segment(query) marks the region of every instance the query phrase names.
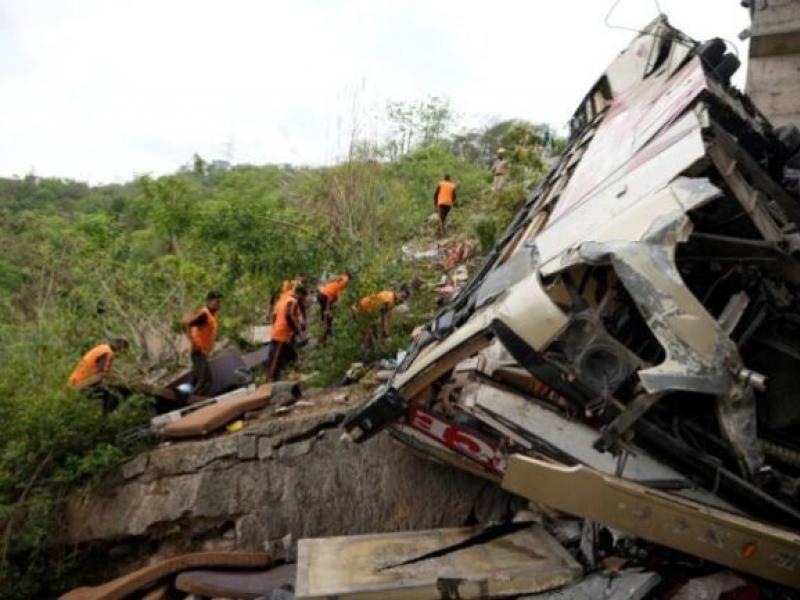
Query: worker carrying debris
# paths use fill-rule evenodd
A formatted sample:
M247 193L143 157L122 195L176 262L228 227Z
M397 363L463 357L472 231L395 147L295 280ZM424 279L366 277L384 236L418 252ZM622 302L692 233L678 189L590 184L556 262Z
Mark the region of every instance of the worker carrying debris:
M498 148L495 158L491 166L491 171L493 175L493 179L492 192L498 192L503 188L507 182L510 176L510 166L509 162L506 158L506 152L504 148Z
M333 312L334 305L349 283L352 278L350 272L346 272L335 279L327 282L318 288L317 300L320 308L320 319L322 326L322 332L320 338L320 342L323 346L332 332Z
M302 312L307 293L306 287L301 284L295 286L289 294L282 295L275 308L270 341L266 361L266 382L277 380L283 367L290 362L296 359L295 345L303 345L306 341L304 333L304 323L302 319Z
M363 298L353 307L354 312L357 318L363 320L369 315L380 313L381 317L382 333L384 338L390 337L391 333L391 317L393 309L398 305L404 303L408 298L410 294L409 288L404 283L397 292L385 290ZM365 343L370 343L374 342L373 326L365 322L364 331Z
M223 295L217 291L212 291L207 294L206 303L195 314L185 317L182 321L182 329L190 341L191 347L192 376L194 385L193 394L199 396L205 395L212 387L212 374L209 366L208 359L213 350L218 324L217 313L221 307Z
M446 221L449 213L456 201L456 187L449 174L445 174L443 180L439 182L434 193L434 203L436 211L436 216L437 232L440 236L444 236L446 231Z
M115 338L106 343L97 345L83 355L68 379L68 387L73 390L82 389L86 391L89 396L102 399L103 413L108 413L116 407L117 399L103 383L104 377L110 372L113 361L117 353L127 350L130 342L121 338Z

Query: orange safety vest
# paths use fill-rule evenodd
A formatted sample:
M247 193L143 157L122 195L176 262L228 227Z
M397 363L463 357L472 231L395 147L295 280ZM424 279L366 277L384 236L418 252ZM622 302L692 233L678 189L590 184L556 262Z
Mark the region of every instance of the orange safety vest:
M394 292L388 291L381 291L381 292L365 297L358 303L357 308L358 311L364 313L372 313L384 308L389 308L393 307L396 301L396 296Z
M452 206L454 202L454 193L456 186L451 181L443 180L438 184L439 190L437 197L437 206L439 205Z
M100 344L85 353L74 370L69 377L68 384L69 388L75 388L99 372L97 364L100 359L105 356L107 357L103 369L104 374L109 372L114 356L114 352L109 344Z
M327 297L327 298L331 303L336 301L350 281L348 275L340 275L337 279L330 281L319 288L320 293Z
M277 311L277 307L289 297L290 297L296 288L303 283L299 277L292 280L284 280L282 284L280 293L278 295L276 300L273 305L273 310L272 319L274 322Z
M206 355L210 355L213 350L217 328L217 318L205 305L200 310L206 315L207 319L204 325L190 327L190 335L194 348L198 349Z
M298 300L293 294L280 299L275 310L275 318L271 332L271 340L277 342L290 343L296 333L289 319L289 314L292 313L292 317L297 321L297 314L293 314L298 310Z

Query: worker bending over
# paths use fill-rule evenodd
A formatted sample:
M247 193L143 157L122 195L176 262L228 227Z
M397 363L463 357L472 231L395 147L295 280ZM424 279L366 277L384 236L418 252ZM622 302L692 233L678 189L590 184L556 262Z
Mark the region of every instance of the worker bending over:
M208 293L205 304L194 314L186 317L182 320L182 328L191 344L192 375L194 386L193 395L204 396L212 390L212 375L208 360L213 350L218 326L218 319L217 315L222 303L222 294L213 291Z
M409 296L409 289L404 284L398 292L388 291L382 291L372 295L362 298L354 308L356 315L371 315L379 312L381 316L382 333L384 338L388 338L391 334L391 317L393 309L398 305L406 301ZM367 327L365 341L372 341L371 327Z
M323 346L332 332L333 310L335 304L340 296L351 280L351 274L347 272L334 279L325 283L318 288L317 299L320 309L320 319L322 326L322 330L320 342Z
M90 396L101 398L104 414L112 411L116 406L117 400L115 396L103 383L104 377L110 373L112 363L117 353L127 350L130 346L127 340L120 338L113 338L107 343L97 345L83 355L68 379L68 387L73 390L82 389L86 390Z
M446 221L449 213L456 201L456 186L452 182L449 174L445 174L443 180L439 182L434 193L434 201L436 212L437 233L441 236L444 236L446 231Z
M296 359L295 344L301 345L305 343L304 332L304 326L301 320L301 308L304 304L307 293L305 286L297 284L290 293L281 297L275 306L274 317L266 361L266 382L277 380L283 367L290 362Z

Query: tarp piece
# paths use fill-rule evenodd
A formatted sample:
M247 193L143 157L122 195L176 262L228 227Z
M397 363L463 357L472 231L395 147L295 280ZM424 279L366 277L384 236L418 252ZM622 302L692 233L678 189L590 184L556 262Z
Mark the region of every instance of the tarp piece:
M269 348L267 344L264 344L257 349L241 356L242 360L246 367L252 370L264 364L269 356Z
M150 588L161 580L175 573L190 569L208 567L263 568L269 565L272 560L269 555L261 553L221 552L207 552L182 555L158 562L99 586L77 588L60 597L59 600L121 600L136 592Z
M222 427L248 411L260 410L268 404L273 392L273 384L265 384L260 386L253 391L228 401L214 404L197 410L168 424L162 432L163 436L169 438L180 438L206 435L211 432Z
M581 567L541 526L531 526L475 543L469 542L488 530L475 527L299 540L298 548L297 585L295 593L297 600L311 600L331 598L367 600L425 600L433 598L458 598L462 600L503 597L548 590L570 583L580 575ZM455 549L426 558L415 559L458 544Z
M259 597L268 596L271 591L286 586L294 587L296 576L296 564L285 564L267 570L247 571L199 570L182 572L176 579L175 588L183 592L190 593L205 597L219 597L235 600L252 600Z
M241 356L237 353L231 353L213 357L209 362L209 366L211 370L212 380L211 388L208 392L209 396L217 395L241 386L245 383L237 371L246 371L247 368Z
M242 356L237 353L227 352L209 359L209 366L211 371L212 381L211 387L207 392L208 397L215 396L244 385L241 377L236 371L247 371L247 365L244 361ZM168 383L166 387L174 389L180 384L192 381L191 371L185 371Z

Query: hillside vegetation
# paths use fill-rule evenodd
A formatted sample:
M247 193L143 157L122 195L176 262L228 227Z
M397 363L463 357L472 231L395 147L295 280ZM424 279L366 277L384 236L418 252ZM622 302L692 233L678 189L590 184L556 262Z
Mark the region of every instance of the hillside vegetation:
M417 279L431 280L431 271L399 259L403 243L433 240L432 192L445 171L457 182L459 203L452 216L453 233L480 238L484 251L523 200L523 188L535 182L542 169L539 153L542 129L512 120L481 131L449 135L450 115L446 103L436 101L414 105L393 105L394 136L375 147L354 140L349 159L328 168L232 165L196 157L176 174L156 178L142 177L127 184L93 187L79 182L32 176L0 180L0 311L0 554L0 598L42 597L71 563L69 550L56 546L58 501L77 485L92 481L143 446L124 434L147 422L148 400L135 396L106 418L98 405L65 389L66 378L83 351L110 336L128 337L133 347L114 367L136 378L188 363L188 357L168 351L155 352L147 340L154 337L169 339L178 332L180 318L198 306L210 288L224 293L220 336L235 345L250 325L264 322L269 300L282 281L303 273L311 281L349 269L357 275L340 304L346 307L365 294ZM337 383L350 362L390 354L407 343L410 330L434 312L434 300L424 290L414 296L408 313L399 319L392 339L380 348L364 349L347 312L340 307L332 341L326 347L303 349L300 367L318 385ZM499 144L512 149L513 181L501 194L490 194L488 162Z

